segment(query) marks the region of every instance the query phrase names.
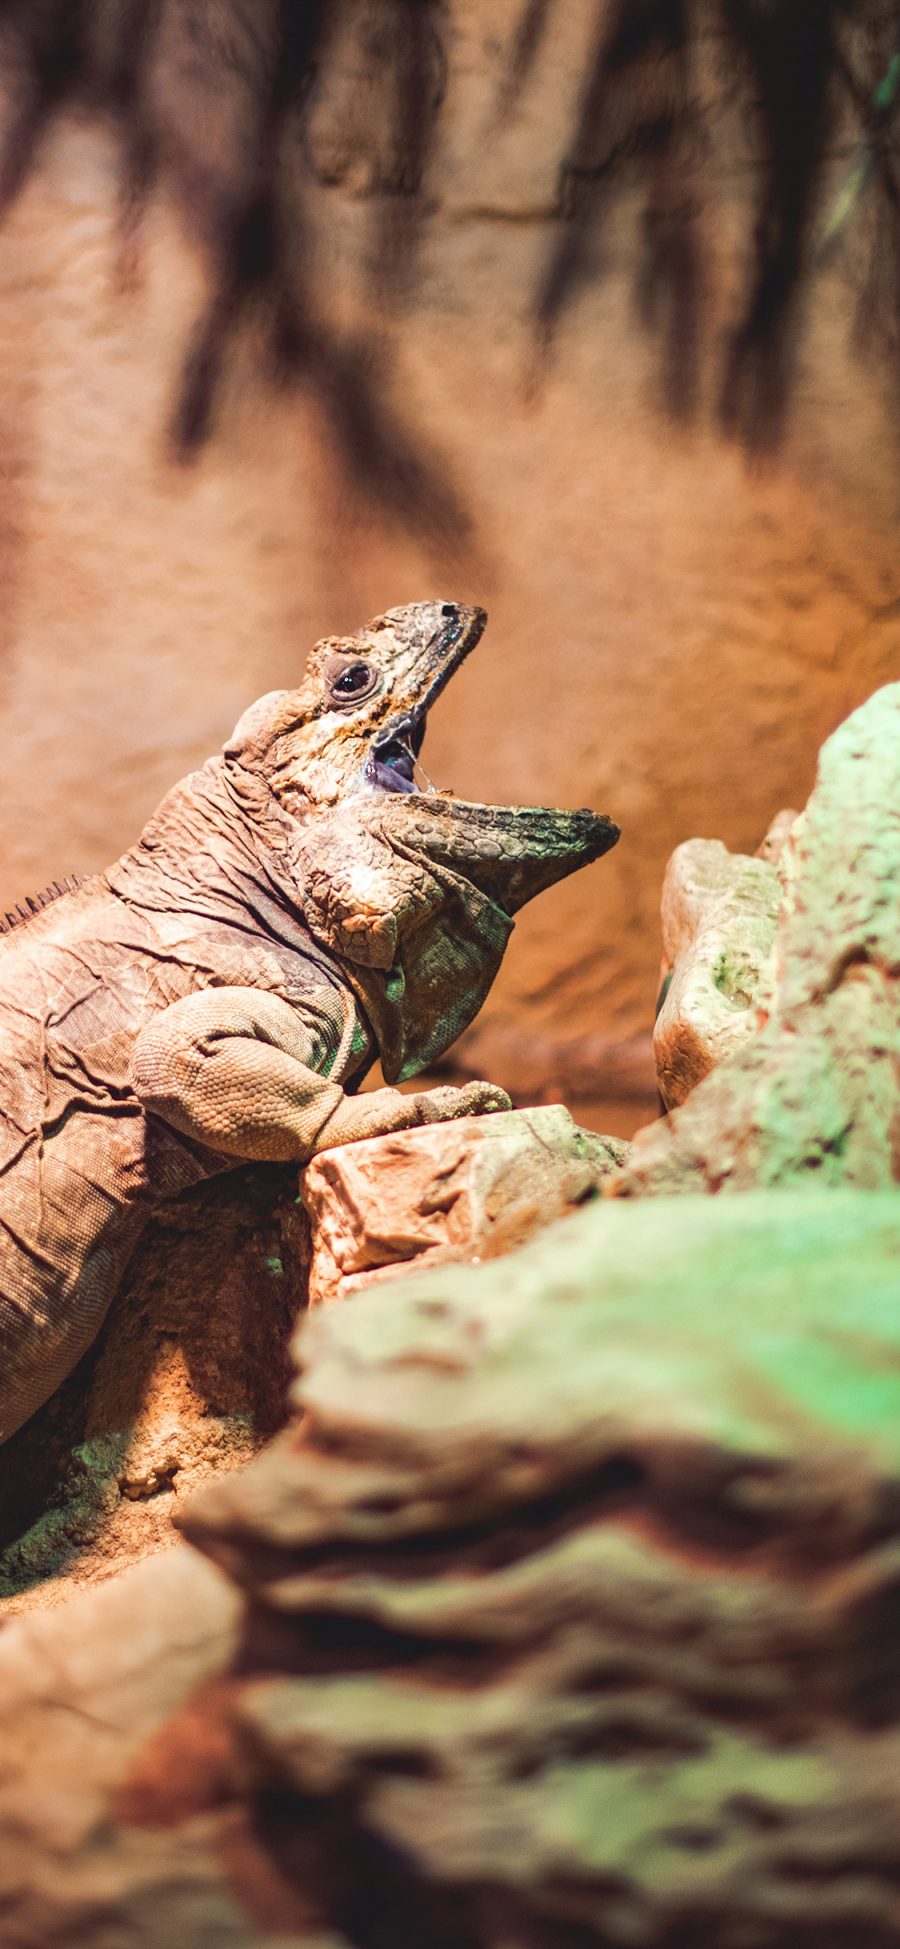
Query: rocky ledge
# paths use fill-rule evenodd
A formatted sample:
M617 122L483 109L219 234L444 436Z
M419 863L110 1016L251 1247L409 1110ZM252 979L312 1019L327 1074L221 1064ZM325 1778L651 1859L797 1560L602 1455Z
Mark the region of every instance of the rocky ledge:
M595 1205L482 1268L441 1265L312 1316L298 1338L297 1420L247 1469L205 1489L180 1520L221 1576L184 1545L47 1615L11 1624L0 1638L0 1916L16 1949L61 1945L353 1945L368 1949L733 1945L900 1943L900 1668L895 1615L900 1536L900 1205L895 1195L842 1191Z

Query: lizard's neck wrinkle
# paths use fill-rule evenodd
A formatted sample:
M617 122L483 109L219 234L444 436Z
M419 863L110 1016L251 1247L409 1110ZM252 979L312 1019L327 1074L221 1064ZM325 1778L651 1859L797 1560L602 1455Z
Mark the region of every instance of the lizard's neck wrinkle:
M235 790L229 767L218 757L176 786L160 804L138 841L106 874L111 887L136 906L234 921L246 929L248 913L268 931L284 934L275 916L280 912L292 933L302 926L283 863L286 846L285 820L277 817L277 804L264 786L260 791L245 773L250 789L246 795Z

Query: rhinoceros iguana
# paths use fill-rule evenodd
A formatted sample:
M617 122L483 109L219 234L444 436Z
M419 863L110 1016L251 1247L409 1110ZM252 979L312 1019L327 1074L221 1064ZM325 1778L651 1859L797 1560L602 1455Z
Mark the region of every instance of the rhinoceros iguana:
M417 785L416 763L429 707L483 632L483 610L431 601L391 610L352 636L317 643L299 688L269 694L246 711L225 749L169 792L138 841L109 870L29 903L0 941L0 1440L6 1440L61 1382L96 1335L142 1228L158 1202L244 1159L304 1160L325 1147L409 1125L508 1106L504 1093L483 1082L407 1095L389 1086L358 1097L354 1092L377 1057L389 1084L416 1074L444 1051L479 1009L503 956L515 912L526 900L614 845L619 829L594 813L474 805Z

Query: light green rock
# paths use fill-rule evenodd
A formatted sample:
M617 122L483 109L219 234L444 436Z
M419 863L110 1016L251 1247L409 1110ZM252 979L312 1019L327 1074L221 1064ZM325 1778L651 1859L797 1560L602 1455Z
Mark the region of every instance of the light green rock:
M248 1587L257 1617L277 1613L281 1671L258 1667L236 1694L235 1725L249 1791L333 1812L338 1877L363 1844L363 1905L399 1899L409 1941L465 1945L578 1940L579 1948L825 1944L831 1949L900 1942L900 1199L844 1190L601 1204L552 1227L518 1253L480 1268L440 1266L315 1315L298 1335L304 1418L241 1476L213 1484L186 1515L187 1532Z
M838 729L821 750L815 790L788 838L781 861L786 887L775 948L775 987L768 1021L694 1090L683 1106L639 1136L614 1188L624 1196L823 1182L876 1188L900 1181L900 683L879 690Z

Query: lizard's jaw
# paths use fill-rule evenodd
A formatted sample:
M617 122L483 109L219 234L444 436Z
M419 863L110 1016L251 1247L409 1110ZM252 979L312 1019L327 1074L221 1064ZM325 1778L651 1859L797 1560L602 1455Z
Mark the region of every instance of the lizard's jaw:
M424 739L428 712L455 672L480 639L487 620L485 610L446 604L443 611L447 618L446 624L431 641L415 673L418 694L407 710L397 713L373 740L365 769L366 782L377 790L412 794L420 789L416 779L416 763Z

